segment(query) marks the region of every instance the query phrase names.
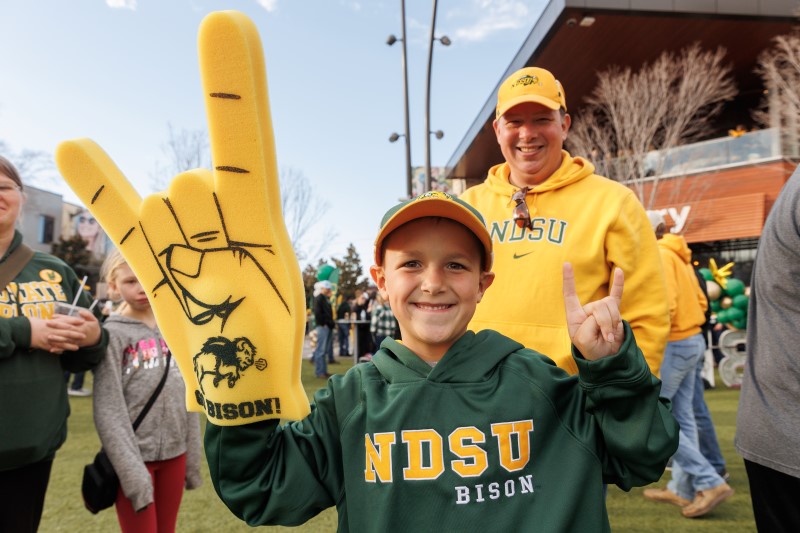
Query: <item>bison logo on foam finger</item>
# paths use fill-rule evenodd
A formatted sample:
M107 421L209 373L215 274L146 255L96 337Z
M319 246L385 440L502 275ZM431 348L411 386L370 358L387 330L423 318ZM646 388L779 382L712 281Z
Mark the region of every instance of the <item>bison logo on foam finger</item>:
M232 341L223 336L209 338L204 344L200 352L193 357L194 369L201 391L205 395L203 380L204 376L209 375L213 376L212 382L214 387L219 387L220 381L227 380L228 388L233 388L243 372L253 365L262 372L267 366L267 361L262 358L255 360L256 352L255 346L246 337L239 337Z

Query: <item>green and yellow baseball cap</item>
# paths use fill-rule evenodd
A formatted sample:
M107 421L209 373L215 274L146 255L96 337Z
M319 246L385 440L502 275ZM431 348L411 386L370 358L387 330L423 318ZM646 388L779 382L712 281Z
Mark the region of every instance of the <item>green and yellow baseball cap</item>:
M492 242L483 218L478 211L465 202L447 193L438 191L432 191L420 195L397 205L388 210L381 220L380 229L374 244L374 256L375 264L380 266L382 262L382 245L387 236L393 231L402 225L417 219L425 217L440 217L450 219L463 225L475 235L483 246L483 264L485 272L491 270L493 259Z
M500 118L504 113L513 107L522 103L529 102L538 103L554 110L561 108L567 110L564 91L561 84L552 73L544 69L536 67L527 67L517 71L503 81L498 90L498 97L496 109L496 118Z

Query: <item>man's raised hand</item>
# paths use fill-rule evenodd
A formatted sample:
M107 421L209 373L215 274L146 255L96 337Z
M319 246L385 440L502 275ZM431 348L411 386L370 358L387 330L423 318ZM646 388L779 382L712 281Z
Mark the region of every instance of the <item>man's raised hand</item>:
M595 360L614 354L618 352L624 339L624 329L619 310L624 284L624 276L621 269L615 268L609 296L597 301L582 306L577 296L574 272L570 263L564 263L563 270L563 293L565 305L568 331L572 343L587 360Z

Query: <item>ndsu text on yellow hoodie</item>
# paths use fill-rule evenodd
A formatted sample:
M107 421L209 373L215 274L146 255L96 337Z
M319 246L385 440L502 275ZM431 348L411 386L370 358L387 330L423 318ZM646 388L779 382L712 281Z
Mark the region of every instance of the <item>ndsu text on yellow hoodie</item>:
M665 286L655 236L642 206L630 189L596 174L591 162L562 151L562 165L550 178L528 191L526 198L532 221L532 228L520 228L514 223L512 194L518 190L509 180L510 169L506 162L491 168L484 182L465 191L460 197L480 211L493 239L495 280L481 301L469 326L474 331L493 329L551 358L562 368L573 374L578 372L571 356L571 344L567 330L562 288L562 264L568 260L574 267L577 293L582 305L607 296L613 269L619 266L626 275L620 313L629 323L652 372L658 375L669 328Z
M691 252L684 237L672 234L666 234L658 241L667 287L670 321L671 325L668 340L670 342L686 339L701 332L701 327L706 320L705 312L709 304L700 286L691 262Z

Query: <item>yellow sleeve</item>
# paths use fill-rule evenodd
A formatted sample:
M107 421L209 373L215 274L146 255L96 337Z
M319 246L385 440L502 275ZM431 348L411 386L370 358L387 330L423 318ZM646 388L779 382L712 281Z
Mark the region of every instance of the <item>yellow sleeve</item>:
M625 275L625 287L621 307L622 317L628 321L637 341L653 374L658 376L663 355L669 333L670 325L667 303L667 289L656 239L643 207L631 192L622 205L616 220L611 226L606 237L607 261L612 273L614 267L621 267Z

